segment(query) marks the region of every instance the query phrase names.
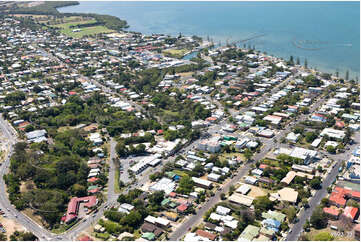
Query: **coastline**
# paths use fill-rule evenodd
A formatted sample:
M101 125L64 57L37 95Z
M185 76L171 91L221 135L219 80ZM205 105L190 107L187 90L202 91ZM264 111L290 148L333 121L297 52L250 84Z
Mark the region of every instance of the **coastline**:
M234 42L240 42L239 47L241 47L244 43L256 46L256 50L267 53L268 55L280 57L286 60L292 55L295 59L300 58L302 65L307 58L308 66L323 72L334 74L339 71L339 77L344 77L347 70L349 71L351 79L360 76L359 66L349 63L357 63L357 61L351 61L352 56L346 53L352 52L357 46L351 48L349 45L336 44L336 39L334 44L320 48L313 48L309 46L298 48L292 43L292 39L285 41L285 38L292 35L290 33L280 36L273 32L265 34L259 31L257 35L254 31L250 39L250 34L246 35L242 35L243 37L233 36L233 39L242 39ZM81 2L79 6L63 7L58 9L63 13L79 13L83 11L86 6L92 6L92 8L86 8L101 14L106 13L114 16L121 17L129 22L130 27L128 31L140 32L144 34L149 34L153 33L166 34L170 33L167 29L172 29L170 36L173 36L178 30L173 28L174 23L168 23L166 19L169 18L169 22L175 21L173 17L169 16L164 12L165 16L159 15L162 20L155 20L150 24L146 23L142 24L145 18L141 19L129 18L132 14L127 15L122 13L129 9L135 9L134 5L142 7L150 5L149 3L127 3L111 4L112 9L100 3L91 3ZM221 40L223 46L229 38L225 32L223 34L213 30L214 34L209 34L205 33L210 29L192 32L194 28L190 28L184 35L192 35L194 34L203 38L212 37L215 43ZM126 7L126 10L119 9L119 12L113 9L118 6ZM285 44L276 43L279 36ZM151 10L147 12L147 16L152 14ZM180 28L185 28L183 22ZM160 3L154 4L159 7ZM162 21L166 24L161 26ZM242 33L246 30L241 29ZM236 32L234 35L241 34ZM297 38L301 41L301 37ZM164 8L168 10L169 7ZM219 28L218 26L213 28ZM161 31L156 30L161 29Z

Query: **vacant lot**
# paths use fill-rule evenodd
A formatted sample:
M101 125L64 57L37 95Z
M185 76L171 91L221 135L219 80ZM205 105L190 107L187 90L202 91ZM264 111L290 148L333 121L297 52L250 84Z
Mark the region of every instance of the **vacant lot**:
M14 233L16 230L19 231L23 231L25 230L23 226L17 223L15 220L2 217L1 215L0 218L0 223L2 224L6 231L6 233L5 233L8 239L9 239L10 235Z

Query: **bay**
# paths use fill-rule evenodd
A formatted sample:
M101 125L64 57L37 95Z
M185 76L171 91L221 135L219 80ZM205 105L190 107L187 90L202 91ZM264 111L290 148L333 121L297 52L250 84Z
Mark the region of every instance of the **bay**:
M184 35L195 35L211 39L217 44L236 43L242 46L255 46L257 50L276 56L281 57L287 60L292 55L295 59L299 57L302 65L307 58L308 65L322 71L333 73L337 71L344 77L346 70L350 70L350 77L359 76L360 68L360 2L151 2L85 1L81 1L79 5L57 9L61 12L96 13L116 16L127 21L130 26L129 30L147 34L160 33L176 36L180 33Z

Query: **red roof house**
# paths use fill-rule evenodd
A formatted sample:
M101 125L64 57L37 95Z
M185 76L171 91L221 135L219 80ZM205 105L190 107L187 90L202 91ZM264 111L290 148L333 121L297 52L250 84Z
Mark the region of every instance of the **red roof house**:
M354 191L340 187L335 187L329 198L329 201L333 204L339 207L345 207L348 197L359 201L360 197L360 192L356 191Z
M344 210L342 215L353 220L355 220L359 212L359 209L357 207L353 207L347 206Z
M78 238L78 241L93 241L93 239L92 239L88 236L84 235L84 236Z
M325 213L331 217L331 218L338 219L340 212L340 210L335 208L328 207L324 207L326 208L323 208L324 213Z
M73 197L68 204L68 206L64 221L67 223L69 223L76 219L78 215L79 205L82 202L84 202L84 207L90 208L94 207L97 203L97 199L96 196L89 196L85 197L80 197L82 198Z
M95 182L99 180L99 178L93 177L91 179L90 177L87 181L91 183Z
M214 240L217 238L217 235L212 233L210 233L206 231L200 229L199 228L196 232L197 235L205 238L209 238L208 239L213 241Z
M178 212L183 213L188 209L188 205L186 204L182 204L178 206L177 209Z

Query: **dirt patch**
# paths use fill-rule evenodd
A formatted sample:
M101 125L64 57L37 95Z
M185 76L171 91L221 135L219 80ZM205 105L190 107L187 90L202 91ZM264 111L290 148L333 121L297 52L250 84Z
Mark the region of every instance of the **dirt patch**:
M254 198L267 195L267 193L261 188L254 186L249 186L251 187L251 191L246 195L252 197Z
M28 208L24 210L23 213L35 222L41 226L45 226L44 225L46 226L46 224L44 224L42 219L41 216L37 215L35 215L33 210L29 208Z
M19 231L25 231L25 228L14 220L12 219L5 218L1 216L0 218L0 222L3 226L6 231L6 233L5 233L8 239L9 239L10 235L14 233L16 230Z
M20 193L24 193L31 190L35 189L36 187L35 183L32 181L24 181L26 182L21 182L20 189Z

